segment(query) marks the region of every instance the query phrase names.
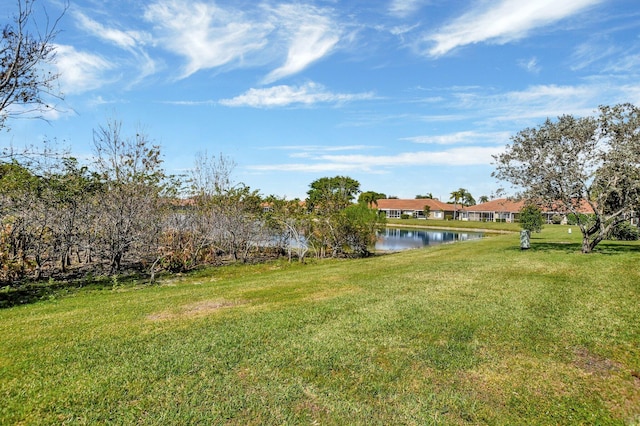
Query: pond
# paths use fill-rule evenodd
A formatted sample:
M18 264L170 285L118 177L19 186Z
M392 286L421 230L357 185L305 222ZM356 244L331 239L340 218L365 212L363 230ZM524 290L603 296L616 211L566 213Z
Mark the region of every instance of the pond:
M378 239L374 249L381 251L394 251L412 249L452 242L479 239L483 237L483 233L470 231L458 231L431 229L422 229L386 228L378 234Z

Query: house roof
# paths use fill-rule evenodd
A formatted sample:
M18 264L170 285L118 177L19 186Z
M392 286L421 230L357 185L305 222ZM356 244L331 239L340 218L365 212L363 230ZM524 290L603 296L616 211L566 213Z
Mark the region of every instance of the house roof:
M424 207L428 205L431 211L453 211L454 209L453 205L445 203L435 199L379 199L377 202L377 208L381 210L409 210L420 211L424 210Z
M462 210L470 212L508 212L517 213L523 208L525 204L525 200L521 200L515 201L504 198L499 199L495 199L488 202L475 205L463 208Z

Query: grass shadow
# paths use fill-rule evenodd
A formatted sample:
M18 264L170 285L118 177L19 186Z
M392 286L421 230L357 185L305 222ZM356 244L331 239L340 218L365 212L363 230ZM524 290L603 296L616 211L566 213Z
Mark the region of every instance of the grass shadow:
M145 275L130 273L113 276L100 276L96 277L89 275L83 278L73 279L58 281L52 279L46 280L21 282L10 284L0 288L0 309L9 308L15 306L35 303L39 301L55 299L59 297L73 294L83 291L113 289L135 285L145 280Z
M581 252L581 243L565 242L538 242L532 241L530 251L561 251L566 253L570 253Z
M608 241L598 245L593 251L600 254L608 255L612 255L626 253L640 253L640 247L636 244L631 244L628 242Z
M531 241L531 245L529 251L537 252L552 251L557 251L567 253L581 253L582 247L582 243L566 242ZM630 244L625 242L608 241L598 244L593 250L592 253L607 255L613 255L627 253L635 253L640 252L640 246L636 244ZM517 246L514 250L521 250Z

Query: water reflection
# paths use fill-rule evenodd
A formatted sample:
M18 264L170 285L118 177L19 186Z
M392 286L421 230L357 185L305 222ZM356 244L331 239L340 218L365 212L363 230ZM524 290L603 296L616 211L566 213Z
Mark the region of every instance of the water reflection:
M482 238L483 234L476 232L427 229L410 229L386 228L378 234L378 239L375 246L375 250L386 251L393 251L420 248L427 246L451 242L477 239Z

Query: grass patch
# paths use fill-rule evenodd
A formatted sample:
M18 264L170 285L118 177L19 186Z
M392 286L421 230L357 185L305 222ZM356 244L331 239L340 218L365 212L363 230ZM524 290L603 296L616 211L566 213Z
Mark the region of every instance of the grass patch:
M520 251L518 234L363 259L314 261L304 265L283 263L219 268L164 279L157 285L95 289L0 311L0 424L95 424L114 423L169 424L637 424L640 420L640 272L637 267L640 243L605 242L590 255L579 254L580 235L555 226L532 235L532 250Z

